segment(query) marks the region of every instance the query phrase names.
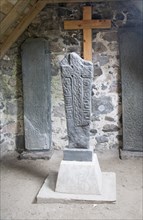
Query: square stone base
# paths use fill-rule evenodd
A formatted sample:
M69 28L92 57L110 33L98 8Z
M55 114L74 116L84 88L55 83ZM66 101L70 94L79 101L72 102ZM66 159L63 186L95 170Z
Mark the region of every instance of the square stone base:
M98 160L96 153L95 155L94 153L92 161L68 161L62 160L60 164L57 181L55 191L61 193L74 194L78 195L79 194L94 195L101 194L102 192L102 174Z
M115 202L116 200L116 177L115 173L109 172L102 172L102 178L103 182L102 187L102 191L101 195L84 195L61 193L55 192L56 184L57 180L57 176L58 174L53 172L52 174L51 172L45 181L37 196L37 203L48 203L52 202L58 203L69 202L77 202L100 203Z
M84 162L88 161L92 161L93 159L93 147L91 147L87 149L79 148L64 148L63 156L63 160L70 161L84 161Z

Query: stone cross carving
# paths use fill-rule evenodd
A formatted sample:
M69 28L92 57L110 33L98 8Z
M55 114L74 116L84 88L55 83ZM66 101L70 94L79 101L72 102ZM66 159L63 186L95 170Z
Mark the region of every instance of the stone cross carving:
M69 142L69 148L82 148L86 149L89 148L89 135L90 137L89 131L90 122L91 100L91 83L93 70L93 66L91 62L87 61L86 61L81 58L75 53L71 53L68 55L62 60L61 65L63 92L64 93L65 107L67 122L67 127Z
M83 29L83 55L84 59L91 61L92 61L92 29L100 29L111 28L111 20L108 19L104 20L92 20L92 9L90 6L87 6L83 7L83 20L76 20L64 21L64 29L67 30L79 29Z

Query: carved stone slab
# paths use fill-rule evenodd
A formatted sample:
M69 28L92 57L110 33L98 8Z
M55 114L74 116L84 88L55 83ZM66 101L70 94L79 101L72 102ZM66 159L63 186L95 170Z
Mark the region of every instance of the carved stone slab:
M50 57L49 46L47 41L43 39L35 38L37 39L30 39L26 40L22 46L22 63L23 81L24 103L24 114L25 142L25 146L26 150L43 150L45 151L51 149L51 90L51 74Z
M121 29L119 33L120 50L122 83L122 98L123 118L123 150L132 151L143 151L143 48L143 28L135 28Z
M89 148L89 129L90 123L91 101L91 83L93 71L93 66L91 62L87 61L86 61L81 58L75 53L70 53L62 60L61 65L63 92L64 96L65 103L65 107L67 122L67 126L69 142L69 148Z

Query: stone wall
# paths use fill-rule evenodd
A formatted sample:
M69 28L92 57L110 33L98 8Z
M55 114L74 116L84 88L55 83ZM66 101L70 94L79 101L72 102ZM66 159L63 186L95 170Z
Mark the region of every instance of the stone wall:
M47 5L43 11L38 15L24 33L1 60L0 81L1 90L2 88L0 109L2 113L0 124L0 128L2 132L0 143L2 147L2 151L18 149L20 150L24 149L23 109L22 75L20 48L25 39L38 37L47 39L49 41L51 49L52 75L52 131L53 147L56 149L61 149L68 144L68 140L66 126L63 97L59 65L59 61L61 61L66 53L75 51L82 57L82 31L78 30L70 31L64 31L63 26L63 20L72 20L82 19L82 7L86 4L74 4L59 4ZM141 14L131 1L125 1L94 3L91 4L93 8L93 19L112 19L112 28L109 30L93 30L93 47L92 51L93 55L94 73L92 89L92 104L91 127L91 143L96 149L101 150L109 149L113 148L116 149L122 146L122 130L121 91L121 80L119 68L119 59L118 38L117 34L118 28L132 26L140 24L141 20Z

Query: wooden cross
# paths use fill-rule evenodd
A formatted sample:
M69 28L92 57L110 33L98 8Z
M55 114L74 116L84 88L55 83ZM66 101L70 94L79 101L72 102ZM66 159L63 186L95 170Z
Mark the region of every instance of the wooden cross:
M92 61L92 29L96 28L99 29L107 28L111 28L111 20L92 20L92 9L90 6L86 6L84 7L83 8L83 20L76 20L64 21L64 29L67 30L79 29L83 29L83 58L86 60Z

